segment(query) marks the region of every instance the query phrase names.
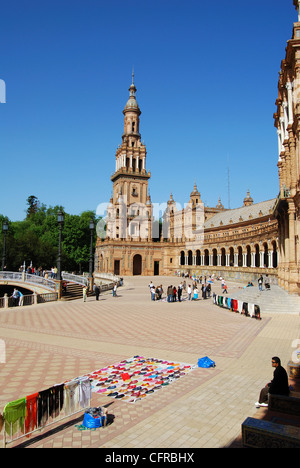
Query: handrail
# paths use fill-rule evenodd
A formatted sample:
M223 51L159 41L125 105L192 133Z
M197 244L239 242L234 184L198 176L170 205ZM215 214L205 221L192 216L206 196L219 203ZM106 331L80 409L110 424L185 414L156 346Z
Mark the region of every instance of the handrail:
M0 309L4 309L9 308L20 306L25 306L56 301L58 300L58 293L54 292L47 292L49 293L37 294L25 295L18 299L17 304L14 301L12 297L0 297Z
M67 281L79 284L84 286L88 286L89 282L88 278L86 277L68 273L66 272L62 272L62 279L65 281Z
M100 272L96 272L98 273L94 273L94 278L108 280L115 282L119 282L120 281L120 277L112 273Z
M54 291L55 291L55 281L36 275L32 275L27 273L17 272L0 271L0 280L3 280L23 282L36 285L43 286Z

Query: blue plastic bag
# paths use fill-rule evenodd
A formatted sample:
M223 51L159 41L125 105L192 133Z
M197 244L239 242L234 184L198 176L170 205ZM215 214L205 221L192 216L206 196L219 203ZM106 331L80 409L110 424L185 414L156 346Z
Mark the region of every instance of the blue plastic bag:
M200 358L198 361L198 367L205 368L215 367L216 366L215 362L211 360L211 359L206 356L207 357Z
M90 415L91 414L85 413L83 423L82 425L87 428L92 429L102 427L102 417L99 417L95 418Z

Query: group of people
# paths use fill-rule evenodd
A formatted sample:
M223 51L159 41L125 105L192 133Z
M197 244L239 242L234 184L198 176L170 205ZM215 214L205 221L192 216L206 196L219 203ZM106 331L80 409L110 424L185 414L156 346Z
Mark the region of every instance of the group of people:
M182 281L177 287L173 285L168 285L166 293L167 302L182 302L183 298L183 294L186 293L185 300L200 300L200 294L197 281L195 281L191 284L186 285L186 281ZM158 301L163 299L163 293L164 293L162 285L155 286L151 280L149 287L152 302L153 301ZM202 284L201 289L202 299L206 299L211 297L211 283L206 281L206 277L204 282Z
M46 279L50 278L51 279L57 279L57 276L58 270L56 266L51 268L50 270L44 269L40 266L41 267L34 267L31 265L24 269L25 268L22 264L19 268L19 272L23 273L24 272L28 274L44 277Z
M100 296L101 290L101 289L100 285L94 285L93 290L94 293L96 298L96 301L98 301ZM89 287L85 286L84 285L83 290L83 302L87 302L88 288ZM115 281L112 291L113 298L117 296L117 283Z
M259 291L263 291L263 282L265 285L265 290L270 290L270 280L268 276L268 274L266 274L265 279L265 281L262 275L258 278L258 283Z

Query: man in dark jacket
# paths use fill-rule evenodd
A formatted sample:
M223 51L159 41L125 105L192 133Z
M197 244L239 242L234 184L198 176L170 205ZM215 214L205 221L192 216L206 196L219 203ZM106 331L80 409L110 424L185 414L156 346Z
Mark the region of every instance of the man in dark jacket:
M273 380L269 383L261 390L259 400L256 404L256 407L268 406L268 398L269 394L273 394L287 396L289 395L289 389L288 378L287 374L285 370L281 365L281 360L277 357L272 357L272 367L275 368L274 372L274 376Z

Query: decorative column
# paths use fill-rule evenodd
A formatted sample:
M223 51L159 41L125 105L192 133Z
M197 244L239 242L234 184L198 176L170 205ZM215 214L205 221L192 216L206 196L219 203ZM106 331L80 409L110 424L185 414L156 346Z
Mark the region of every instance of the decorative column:
M298 4L294 2L295 7L298 13L298 22L300 22L300 0L298 0Z
M291 82L287 82L286 85L287 92L288 96L288 125L292 125L294 121L293 114L293 95L292 91L293 85Z
M268 268L273 268L273 251L268 251Z
M296 262L295 249L295 206L293 202L289 204L288 214L289 220L289 263L295 264L294 263Z
M286 138L286 130L284 126L285 119L283 118L285 117L280 117L279 121L280 121L281 132L282 140L282 144Z
M283 147L282 142L281 133L280 129L277 130L278 140L278 150L279 160L281 160L281 155L280 157L282 150L283 152Z
M264 267L264 251L260 251L259 254L260 263L259 267L262 268Z
M288 139L288 130L287 132L288 124L288 119L289 121L288 112L288 104L285 100L285 102L283 102L284 120L284 128L285 132L284 137L285 140Z

